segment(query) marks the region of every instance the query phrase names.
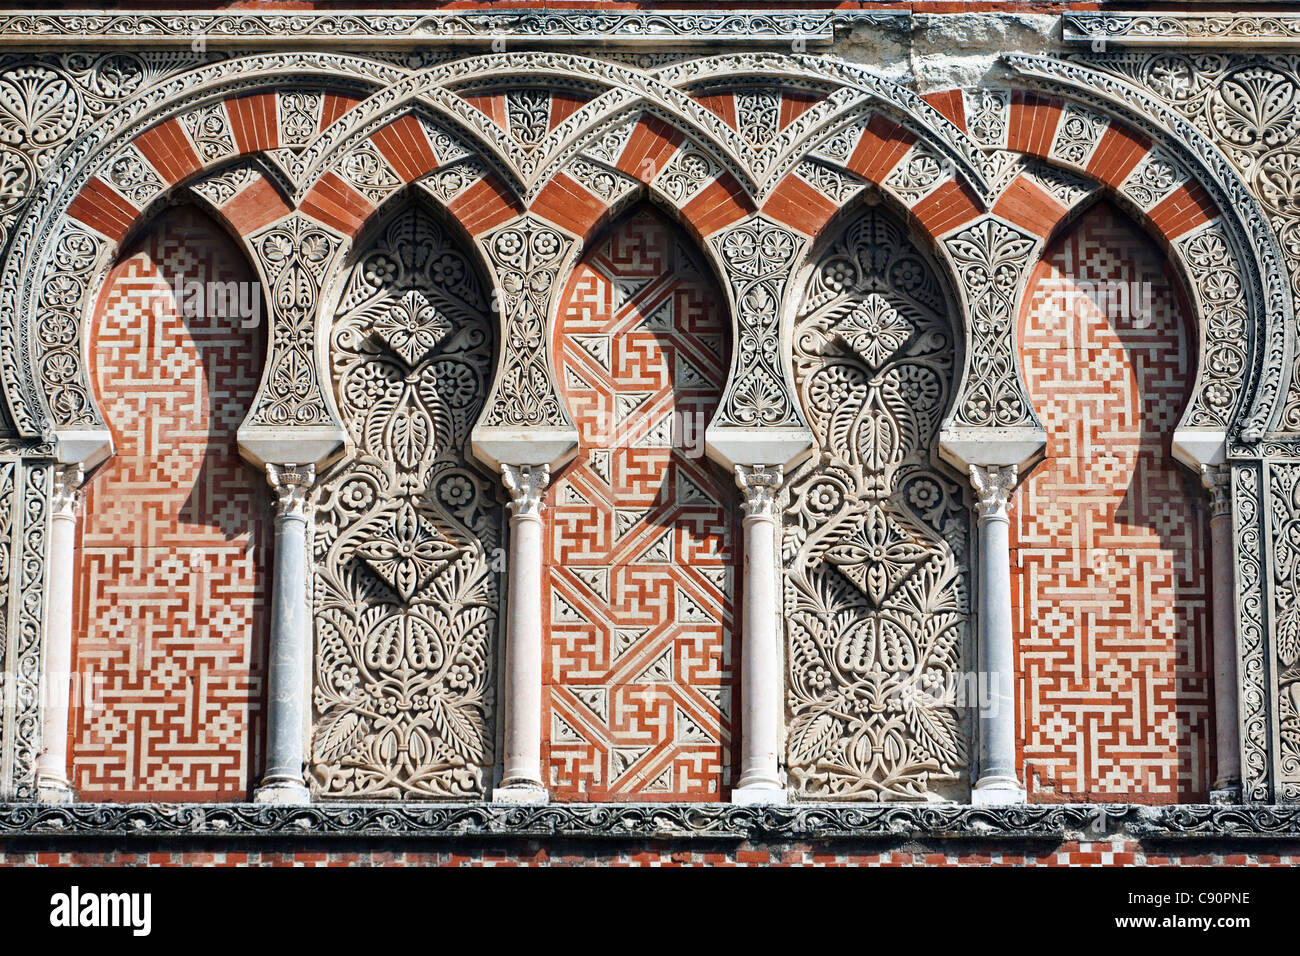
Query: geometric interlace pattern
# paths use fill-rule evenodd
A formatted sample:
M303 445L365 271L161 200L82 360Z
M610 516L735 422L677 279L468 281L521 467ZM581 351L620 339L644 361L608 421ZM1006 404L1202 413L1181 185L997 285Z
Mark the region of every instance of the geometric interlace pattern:
M737 690L735 600L737 542L731 482L704 455L704 428L716 409L730 354L721 295L684 246L678 230L653 213L640 212L607 235L575 270L560 311L555 346L563 397L580 431L578 459L555 478L547 497L547 647L545 709L548 787L558 800L718 800L731 784L732 716Z
M75 654L71 746L72 783L82 799L240 799L260 771L267 619L269 610L271 522L266 484L238 455L235 435L256 391L263 365L262 330L237 313L238 287L209 285L255 281L244 256L212 221L191 207L168 212L110 273L97 309L91 364L98 400L113 433L116 452L88 483L81 512L74 607Z
M1188 334L1184 308L1156 248L1121 214L1106 204L1093 208L1049 251L1031 283L1022 338L1022 360L1031 397L1048 433L1047 457L1022 483L1011 510L1019 723L1027 785L1034 800L1108 799L1141 802L1190 801L1206 797L1212 722L1207 514L1197 480L1170 457L1171 438L1195 375L1195 343Z

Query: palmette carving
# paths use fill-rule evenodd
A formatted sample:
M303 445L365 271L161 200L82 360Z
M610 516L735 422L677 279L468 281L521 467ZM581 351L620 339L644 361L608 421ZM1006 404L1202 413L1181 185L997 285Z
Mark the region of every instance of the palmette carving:
M573 240L530 215L504 227L484 238L481 243L496 276L504 327L502 358L490 406L482 424L487 426L565 425L568 421L559 401L547 357L546 330L560 269L573 246Z
M1277 743L1275 792L1279 800L1292 800L1300 779L1300 463L1275 463L1269 467L1270 478L1273 596L1274 604L1273 635L1277 688Z
M1025 272L1038 241L1007 223L987 216L949 238L944 243L953 260L965 295L970 316L969 369L967 384L953 415L955 425L1002 427L1032 425L1036 422L1018 372L1012 329Z
M317 790L324 796L470 798L483 794L493 759L495 662L499 591L492 565L502 534L494 482L469 466L465 448L492 370L493 340L484 293L470 263L421 207L411 206L390 221L360 253L348 273L331 335L331 374L343 420L355 446L355 455L330 471L317 494L313 551L315 557L316 717L311 760Z
M716 234L709 240L724 265L723 271L731 292L738 328L731 385L713 422L715 426L767 427L798 426L799 419L784 378L779 350L779 319L790 272L806 242L801 236L760 214Z
M327 424L331 421L316 367L315 352L318 301L324 278L341 244L339 237L298 212L252 238L251 242L266 283L272 316L267 378L247 422L254 425Z
M784 595L789 665L787 766L799 794L820 799L921 800L937 798L936 783L956 780L966 762L965 731L954 702L953 676L964 653L969 619L966 548L971 523L962 488L939 472L931 459L936 432L951 392L954 344L934 272L893 220L874 210L855 219L816 265L794 333L794 379L814 436L814 456L790 476L784 512Z

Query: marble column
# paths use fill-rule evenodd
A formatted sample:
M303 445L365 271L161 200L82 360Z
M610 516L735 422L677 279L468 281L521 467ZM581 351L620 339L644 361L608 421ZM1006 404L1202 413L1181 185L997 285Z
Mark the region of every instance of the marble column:
M311 800L304 778L309 698L308 566L307 533L309 510L308 494L315 479L315 465L266 464L267 478L276 495L273 587L270 644L267 751L265 772L255 794L256 803L305 804Z
M734 804L786 803L787 795L780 774L783 683L779 620L780 589L777 556L777 519L776 495L783 480L783 466L736 465L736 482L743 495L743 636L741 644L740 747L740 780L731 793Z
M543 627L542 584L543 546L542 497L550 477L549 465L501 465L503 482L510 496L510 539L505 677L503 773L501 783L493 792L493 801L517 803L544 803L548 798L541 768Z
M71 689L72 633L72 611L74 587L74 560L77 506L84 473L81 464L56 466L53 474L45 642L43 661L41 748L36 770L38 800L44 803L68 803L73 801L73 792L69 782L67 746Z
M1201 465L1201 473L1208 500L1210 515L1211 551L1208 571L1212 584L1212 633L1216 727L1215 746L1215 776L1210 796L1213 803L1238 803L1241 797L1239 727L1238 714L1237 644L1236 640L1230 470L1227 465Z
M1026 796L1015 761L1014 666L1010 571L1008 499L1016 483L1018 470L1016 465L987 466L969 465L970 480L976 495L975 506L978 518L978 668L978 776L972 792L972 804L985 806L1024 803Z

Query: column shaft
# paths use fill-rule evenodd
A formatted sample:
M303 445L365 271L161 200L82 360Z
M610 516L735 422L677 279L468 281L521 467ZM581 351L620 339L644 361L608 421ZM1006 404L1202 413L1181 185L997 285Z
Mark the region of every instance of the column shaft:
M1241 792L1238 699L1237 645L1235 632L1234 573L1229 467L1222 466L1202 466L1202 480L1207 492L1210 512L1211 552L1209 566L1212 584L1212 632L1215 708L1215 774L1211 796L1212 802L1227 803L1239 802Z
M80 464L55 469L51 514L48 595L43 663L41 749L37 766L38 800L48 803L72 802L73 796L69 781L67 746L71 688L72 628L77 493L84 477Z
M972 803L979 805L1022 803L1026 800L1015 759L1014 665L1007 500L1016 482L1017 466L972 466L970 470L972 485L977 495L979 564L978 583L978 666L977 685L980 689L978 719L979 732L978 775L972 794Z
M278 496L275 531L272 610L270 643L267 753L265 771L254 799L261 803L302 804L310 802L310 793L304 782L308 693L309 645L307 621L307 514L306 495L314 479L314 467L267 465L268 478Z
M510 525L511 538L509 567L507 636L505 670L504 737L502 785L494 790L493 800L504 802L544 802L547 796L541 768L543 620L542 595L543 533L541 517L541 496L549 480L549 466L502 466L503 480L512 497Z
M782 466L736 466L737 484L744 494L743 621L744 629L741 650L740 779L732 794L733 803L786 803L786 792L779 773L783 684L779 621L779 587L776 554L777 527L775 497L782 480Z

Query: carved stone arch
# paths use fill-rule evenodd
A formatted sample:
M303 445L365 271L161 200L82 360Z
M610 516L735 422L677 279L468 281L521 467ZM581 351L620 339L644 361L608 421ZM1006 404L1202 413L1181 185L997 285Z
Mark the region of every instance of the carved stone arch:
M122 249L129 247L168 208L187 203L199 204L248 257L243 240L246 229L256 216L246 203L223 203L219 182L229 170L198 174L185 182L165 187L137 153L119 153L112 167L116 174L113 195L125 200L129 195L139 206L120 206L118 216L111 221L98 219L84 207L73 207L60 233L51 262L56 267L68 267L48 280L55 293L44 296L39 336L44 347L39 353L44 368L63 368L62 385L50 410L63 413L70 426L59 429L59 456L92 467L113 453L111 436L89 384L87 355L93 330L91 320L104 280ZM288 209L266 178L245 162L229 168L246 167L239 187L246 187L261 209ZM231 199L238 190L231 188Z
M110 186L84 192L89 182L105 170L107 158L129 148L138 135L174 122L179 114L232 95L274 88L295 77L316 85L340 83L340 77L370 89L407 75L404 70L354 57L322 53L267 53L200 66L159 83L131 99L80 138L40 180L26 214L15 224L11 247L24 266L0 278L0 342L4 347L3 378L6 395L20 435L61 439L60 457L71 460L78 454L79 426L95 420L86 410L84 382L77 383L75 365L44 353L68 343L42 341L37 317L46 309L44 299L49 292L64 308L87 293L87 281L99 263L102 244L118 240L140 211ZM69 212L80 198L87 216L107 197L107 208L100 208L108 234L82 228ZM47 366L54 377L41 379Z
M1249 322L1249 310L1239 257L1235 255L1222 210L1214 205L1187 166L1152 144L1142 148L1142 140L1130 140L1129 154L1119 156L1116 166L1102 169L1070 161L1058 154L1071 149L1061 128L1040 154L1032 154L1042 165L1026 167L1010 179L992 208L1040 239L1039 253L1071 222L1098 201L1109 200L1125 211L1164 249L1194 308L1198 346L1196 385L1184 409L1174 446L1176 457L1193 470L1223 461L1229 429L1247 414L1251 378L1248 357L1259 340ZM1078 116L1061 119L1061 127L1084 120ZM1101 148L1099 140L1088 147L1091 152Z
M1128 82L1076 63L1016 55L1005 58L1014 69L1031 82L1073 102L1108 115L1140 132L1191 170L1196 181L1222 215L1224 250L1219 261L1233 263L1239 275L1247 306L1246 330L1250 346L1249 361L1240 387L1242 398L1227 429L1228 454L1250 452L1276 427L1287 395L1286 370L1293 367L1296 350L1293 303L1282 254L1260 203L1219 149L1185 118Z
M792 784L800 795L813 799L921 800L964 799L971 726L954 698L973 645L969 490L940 459L940 427L954 394L959 329L941 268L917 241L906 220L882 204L854 203L817 246L798 276L803 294L790 336L795 385L812 433L813 455L792 472L783 491L784 612L788 666L786 758Z

